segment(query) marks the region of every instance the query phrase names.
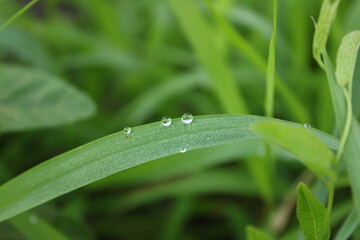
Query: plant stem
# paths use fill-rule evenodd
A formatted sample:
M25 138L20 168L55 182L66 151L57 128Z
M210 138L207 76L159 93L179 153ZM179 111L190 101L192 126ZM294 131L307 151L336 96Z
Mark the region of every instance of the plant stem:
M40 0L32 0L31 2L27 4L22 8L14 15L9 19L2 25L0 27L0 31L4 30L5 28L20 16L25 12L37 2Z
M338 149L334 163L334 167L338 167L337 166L340 160L346 144L350 131L351 127L352 115L352 111L351 94L345 89L347 88L342 88L342 91L344 95L347 107L347 111L345 124L340 141L339 149Z

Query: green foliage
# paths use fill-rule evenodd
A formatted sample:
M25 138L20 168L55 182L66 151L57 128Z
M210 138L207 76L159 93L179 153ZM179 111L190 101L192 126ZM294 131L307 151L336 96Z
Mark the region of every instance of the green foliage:
M317 23L315 23L316 30L315 31L313 45L313 53L314 57L321 67L322 65L323 67L323 61L321 57L321 56L326 50L326 46L328 38L330 33L331 27L336 17L337 9L340 2L340 0L323 0L323 3L320 12L319 18Z
M360 215L358 211L358 209L354 209L346 219L346 220L342 225L335 238L335 240L344 240L348 239L359 225L360 223Z
M42 127L51 127L73 122L74 121L86 118L94 114L95 108L93 103L86 95L60 79L43 72L22 67L7 65L0 66L0 98L1 102L0 111L0 126L1 132L20 131Z
M360 130L358 122L360 110L360 62L356 61L359 44L359 0L290 1L178 0L121 0L52 0L46 1L0 1L0 239L174 239L261 239L302 240L300 229L307 239L360 239L359 222L360 190ZM191 124L185 124L177 118L167 127L158 122L163 116L180 117L185 112L191 112L196 116ZM219 115L223 113L231 114L248 113L276 118L269 118L252 115ZM118 132L125 126L133 126L131 133ZM320 13L314 28L309 17L316 16ZM311 54L311 43L314 56L321 68L315 66ZM303 183L296 187L300 181L312 186L313 194ZM295 208L300 222L300 228L296 221ZM337 51L336 70L333 60Z
M0 221L4 220L56 197L125 169L159 158L178 153L182 149L191 150L244 140L259 138L256 134L249 129L249 125L262 120L263 117L242 115L230 116L212 116L196 117L191 124L184 124L181 119L174 120L171 125L167 127L158 122L133 128L128 135L121 131L78 148L43 163L21 175L0 187ZM330 146L336 148L336 140L330 136L320 133L326 143Z
M331 167L331 163L333 156L332 152L323 144L319 138L306 128L303 126L293 126L285 123L270 121L254 124L255 131L261 134L265 138L286 149L294 154L310 169L319 177L326 176L332 178L334 174Z
M46 222L44 221L34 214L30 213L23 213L11 219L10 221L16 229L17 228L27 239L32 240L44 240L48 239L59 240L65 240L70 239L64 235Z
M336 62L337 63L336 72L336 77L337 81L340 86L344 86L347 84L351 84L353 77L354 73L357 54L358 50L360 46L360 31L355 31L346 35L343 39L338 51Z
M330 228L327 216L325 207L321 204L311 192L305 184L299 183L297 190L297 207L296 209L297 217L300 223L300 226L306 240L328 240L330 236Z
M210 27L196 9L196 5L190 0L185 0L181 1L175 0L168 0L172 9L194 48L200 61L208 72L212 80L214 89L218 96L226 112L232 114L247 113L246 105L237 88L231 72L228 70L226 62L225 54L222 50L221 42L219 43L216 38L212 37L212 32Z
M268 240L270 239L265 233L258 229L252 226L248 226L246 229L247 233L247 240Z

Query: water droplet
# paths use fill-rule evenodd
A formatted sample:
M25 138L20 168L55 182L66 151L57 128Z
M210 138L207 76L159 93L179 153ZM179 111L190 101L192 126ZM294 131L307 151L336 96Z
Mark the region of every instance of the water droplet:
M123 131L124 131L124 134L129 135L130 134L132 130L131 127L125 127Z
M165 126L170 126L172 122L172 119L169 117L166 116L162 118L162 125Z
M180 149L180 153L184 153L188 150L184 147Z
M182 122L186 124L190 124L193 120L193 118L192 114L188 113L186 113L182 115Z
M307 123L305 123L304 126L306 128L310 128L311 126L311 124Z
M38 221L38 217L34 215L30 215L29 218L29 222L32 224L36 224Z

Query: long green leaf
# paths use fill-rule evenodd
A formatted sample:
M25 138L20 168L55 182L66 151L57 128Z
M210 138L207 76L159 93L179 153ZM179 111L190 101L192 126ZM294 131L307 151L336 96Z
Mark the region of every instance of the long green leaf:
M20 131L34 128L55 126L68 123L89 117L94 113L95 107L92 101L83 93L58 78L43 72L22 67L7 65L1 65L0 70L0 132Z
M58 156L35 167L6 183L0 187L0 221L4 220L61 195L125 169L159 158L179 153L180 149L192 150L239 141L260 138L257 134L249 128L251 124L268 119L263 117L246 115L217 115L211 116L194 117L192 124L185 124L179 119L175 119L170 126L166 127L159 122L141 126L134 128L129 135L119 132L95 141ZM335 150L338 146L337 139L319 131L313 130L323 141L327 145Z
M318 201L305 184L299 183L297 190L297 207L296 211L300 226L306 240L325 240L329 239L330 235L330 227L326 217L326 210L324 206Z
M358 209L354 209L343 224L340 229L335 238L335 240L345 240L349 239L349 238L359 225L360 223L360 215L358 211Z
M261 122L254 125L254 129L267 139L273 142L295 154L303 163L317 175L320 177L324 175L330 177L334 174L331 169L331 162L334 156L330 150L321 142L319 138L310 131L305 126L294 126L279 122L269 121L267 122Z
M188 152L187 154L178 154L169 156L152 161L113 175L100 181L98 181L88 186L88 189L94 190L108 188L119 188L119 186L127 186L156 181L168 178L174 178L201 171L208 168L227 163L236 159L242 159L253 155L255 152L264 151L263 145L261 144L261 140L251 140L241 143L241 148L238 147L239 143L238 142L200 149Z
M360 163L359 159L360 153L360 128L357 121L354 117L352 120L350 133L347 142L344 152L344 158L346 162L347 171L349 176L352 192L356 208L360 211L360 173L359 175L360 169Z

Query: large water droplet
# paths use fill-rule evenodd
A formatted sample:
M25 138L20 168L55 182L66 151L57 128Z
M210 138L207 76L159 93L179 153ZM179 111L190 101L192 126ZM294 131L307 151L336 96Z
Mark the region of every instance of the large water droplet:
M162 118L162 125L165 126L170 126L172 122L172 119L169 117L166 116Z
M307 123L305 123L304 126L306 128L310 128L311 126L311 124Z
M129 135L130 134L132 130L131 127L125 127L123 131L124 131L124 134Z
M184 153L188 150L184 147L180 149L180 153Z
M182 115L182 122L186 124L190 124L193 120L193 118L192 114L188 113L186 113Z

